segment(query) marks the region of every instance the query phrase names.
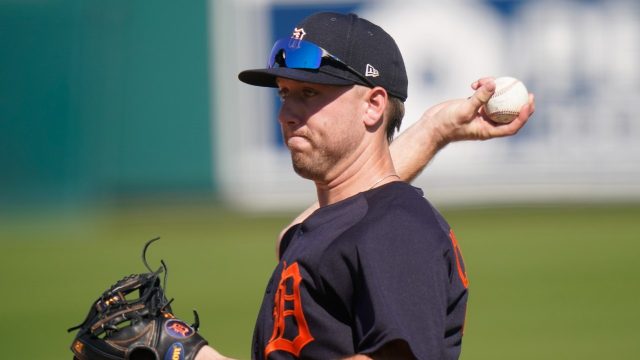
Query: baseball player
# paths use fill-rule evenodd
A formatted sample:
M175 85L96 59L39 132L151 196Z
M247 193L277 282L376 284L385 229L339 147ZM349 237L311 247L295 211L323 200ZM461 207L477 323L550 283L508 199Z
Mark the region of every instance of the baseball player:
M281 233L278 242L278 264L267 287L254 333L252 358L259 359L371 359L453 359L459 356L464 323L468 283L459 246L449 225L410 182L439 150L452 141L491 138L516 134L534 112L533 94L515 121L507 125L490 122L481 109L496 89L492 78L484 78L472 84L475 93L469 98L448 101L428 109L420 120L389 145L402 120L407 92L407 78L401 55L393 39L379 27L353 14L319 13L302 20L289 36L276 42L269 57L269 68L242 72L239 79L252 85L278 87L283 102L279 117L286 144L290 150L295 172L315 182L319 201L303 212ZM146 243L141 257L149 273L127 275L97 297L83 322L69 329L77 332L70 348L77 360L138 359L225 359L198 333L199 321L196 310L191 326L175 316L165 292L167 279L166 264L154 271L146 261L146 250L157 238Z
M248 70L239 74L240 80L251 85L277 87L282 100L279 120L296 174L315 182L319 202L304 212L282 233L278 252L279 262L267 286L254 331L252 357L256 359L379 359L456 359L460 354L466 307L468 282L460 249L453 232L445 220L423 196L421 190L408 184L447 142L466 139L483 139L514 134L534 112L533 96L514 123L499 126L486 120L480 109L496 88L491 78L482 79L471 85L475 92L470 98L446 102L429 109L420 121L390 145L390 141L402 120L408 80L401 54L395 42L383 29L353 14L317 13L302 20L288 36L275 43L266 69ZM196 359L226 359L213 348L204 345Z
M278 242L278 263L266 290L254 334L253 359L328 358L454 359L459 356L464 323L468 283L458 243L448 224L417 189L407 184L422 170L437 151L452 141L490 138L515 134L534 112L533 94L515 121L506 125L489 122L481 109L495 91L494 79L486 78L472 83L473 97L440 103L425 112L421 119L390 145L395 131L400 127L407 95L407 78L401 55L393 39L383 29L353 14L317 13L297 25L290 36L276 42L269 57L269 68L241 72L239 79L252 85L277 87L283 102L279 118L296 173L315 182L319 201L301 214L282 232ZM225 359L198 334L199 319L196 311L191 326L174 315L165 292L167 276L165 263L155 271L147 264L146 251L155 238L144 245L142 259L149 273L128 275L109 287L92 305L83 323L68 329L77 332L70 349L78 360L136 359Z

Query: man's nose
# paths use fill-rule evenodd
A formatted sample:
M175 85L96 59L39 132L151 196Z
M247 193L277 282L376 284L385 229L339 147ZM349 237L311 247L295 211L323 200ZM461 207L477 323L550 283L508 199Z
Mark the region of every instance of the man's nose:
M283 102L280 108L278 118L279 122L283 125L296 125L303 121L303 113L301 108L294 99L290 98Z

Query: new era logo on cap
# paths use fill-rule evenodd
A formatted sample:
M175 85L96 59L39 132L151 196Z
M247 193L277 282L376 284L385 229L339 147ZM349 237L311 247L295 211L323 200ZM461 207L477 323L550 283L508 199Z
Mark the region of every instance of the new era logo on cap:
M365 76L370 77L378 77L379 75L379 71L371 65L369 64L366 65Z

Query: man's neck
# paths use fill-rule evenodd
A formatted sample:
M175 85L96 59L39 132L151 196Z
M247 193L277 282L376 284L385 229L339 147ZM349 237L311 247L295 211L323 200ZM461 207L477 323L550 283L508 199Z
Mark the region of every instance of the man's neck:
M343 200L357 194L399 179L394 168L388 149L384 149L377 155L359 159L350 164L347 168L325 181L316 181L317 195L320 206L326 206Z

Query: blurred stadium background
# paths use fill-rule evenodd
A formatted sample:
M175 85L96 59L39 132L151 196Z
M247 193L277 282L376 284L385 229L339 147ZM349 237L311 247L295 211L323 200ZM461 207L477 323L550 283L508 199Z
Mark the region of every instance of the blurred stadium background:
M417 1L377 1L199 0L181 2L162 0L0 0L0 273L2 357L21 359L69 359L72 336L66 329L82 321L91 302L112 283L130 273L144 271L139 255L144 241L156 236L164 238L150 249L151 262L164 259L169 267L168 295L176 298L174 310L189 322L192 307L200 311L203 333L221 352L247 360L253 324L263 289L275 263L274 240L279 230L314 197L314 188L291 172L289 158L278 137L274 92L243 85L236 80L238 70L262 66L274 38L287 35L297 19L319 9L357 12L390 30L405 55L411 83L405 127L430 105L449 98L468 96L470 82L483 75L513 75L522 79L537 96L537 111L531 122L515 137L480 143L450 144L415 182L442 211L457 231L472 283L463 359L631 359L640 357L638 321L640 225L640 111L635 103L640 93L640 6L637 1L595 0L537 1L533 0Z

